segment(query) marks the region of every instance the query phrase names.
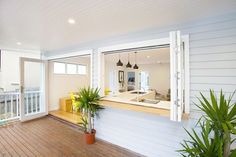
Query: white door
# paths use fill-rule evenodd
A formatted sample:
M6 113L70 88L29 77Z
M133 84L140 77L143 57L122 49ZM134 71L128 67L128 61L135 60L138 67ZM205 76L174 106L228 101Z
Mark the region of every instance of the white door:
M31 120L32 119L47 115L48 113L46 92L47 72L47 63L48 62L37 59L25 58L20 58L20 111L20 117L21 121Z
M170 61L171 81L171 114L170 116L172 121L181 121L182 117L183 110L184 106L184 63L183 44L183 40L182 42L180 31L172 31L174 32L170 32Z

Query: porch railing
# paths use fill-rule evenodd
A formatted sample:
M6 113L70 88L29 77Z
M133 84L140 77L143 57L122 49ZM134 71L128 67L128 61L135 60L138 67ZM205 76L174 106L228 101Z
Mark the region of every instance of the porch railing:
M0 93L0 121L10 120L15 119L20 117L20 108L19 99L20 95L19 92L9 92L5 93ZM28 114L30 114L35 113L40 111L40 91L26 91L24 95L25 95L24 98L25 105L24 106L26 116Z
M25 103L24 101L25 107L25 113L26 115L29 114L40 112L40 101L41 103L40 91L27 91L26 90L24 99Z

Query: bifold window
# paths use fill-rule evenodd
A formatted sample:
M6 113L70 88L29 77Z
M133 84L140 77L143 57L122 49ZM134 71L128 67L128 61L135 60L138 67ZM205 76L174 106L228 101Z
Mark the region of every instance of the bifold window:
M67 74L76 74L77 72L76 71L77 69L75 68L77 68L76 65L77 64L67 64Z
M85 75L86 73L86 66L84 65L78 65L78 74Z
M66 72L66 67L65 69L66 65L67 64L63 63L54 62L54 73L57 74L65 74Z

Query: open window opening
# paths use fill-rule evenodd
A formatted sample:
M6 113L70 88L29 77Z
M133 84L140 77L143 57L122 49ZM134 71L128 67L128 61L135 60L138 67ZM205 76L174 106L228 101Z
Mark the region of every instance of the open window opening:
M181 121L183 117L187 119L189 112L189 40L188 36L181 36L179 31L170 32L169 38L158 39L133 43L130 43L105 47L99 49L101 61L101 71L100 86L103 92L104 88L104 98L102 103L105 105L119 108L144 112L152 113L169 117L172 121Z
M170 109L170 50L169 45L158 48L147 48L144 50L130 50L115 52L104 53L105 70L104 68L105 97L104 100L129 103L135 105L151 107L162 109L169 111Z

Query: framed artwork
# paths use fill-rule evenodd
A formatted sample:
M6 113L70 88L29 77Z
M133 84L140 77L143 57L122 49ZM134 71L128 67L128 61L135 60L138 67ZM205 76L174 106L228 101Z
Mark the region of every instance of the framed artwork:
M118 73L118 77L119 83L125 82L124 81L124 71L119 70Z
M135 72L127 72L128 85L135 85Z

